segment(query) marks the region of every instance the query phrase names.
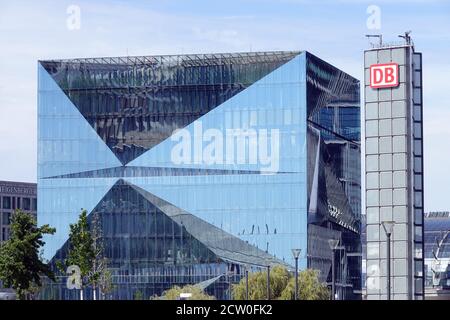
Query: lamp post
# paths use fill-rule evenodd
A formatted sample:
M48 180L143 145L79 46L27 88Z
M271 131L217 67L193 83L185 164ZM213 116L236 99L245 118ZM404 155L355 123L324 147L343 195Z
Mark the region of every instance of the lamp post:
M298 300L298 260L301 253L301 249L292 249L292 253L295 260L295 296L294 294L295 300Z
M268 265L267 268L267 300L270 300L271 299L270 294L271 296L270 283L270 265Z
M332 251L332 258L331 256L332 264L332 298L330 299L335 300L335 251L339 244L339 240L335 239L329 239L328 241L330 248Z
M248 302L249 298L249 293L248 278L248 273L249 265L246 265L245 269L245 273L246 289L246 299Z
M391 300L391 269L391 251L390 253L391 247L391 243L390 245L391 240L391 236L395 222L396 221L383 221L382 224L383 227L387 237L387 300Z

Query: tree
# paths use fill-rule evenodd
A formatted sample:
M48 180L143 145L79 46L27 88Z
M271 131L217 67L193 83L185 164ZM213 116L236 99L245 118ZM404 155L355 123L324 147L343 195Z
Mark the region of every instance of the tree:
M37 227L37 223L35 219L32 215L19 210L16 210L12 217L11 224L11 238L5 242L0 247L0 278L6 287L10 287L14 289L21 300L26 298L31 293L36 291L36 287L42 287L41 277L46 276L55 281L54 275L48 264L43 262L39 254L40 250L45 244L41 237L46 234L54 234L56 230L48 225Z
M64 263L66 267L72 265L77 265L80 269L80 274L82 282L82 286L80 292L80 297L83 301L83 286L89 283L89 277L91 274L95 257L95 253L93 245L93 239L89 229L89 226L87 216L87 211L83 210L80 215L78 222L74 224L70 224L69 243L69 248L67 258Z
M107 270L108 261L104 255L103 233L100 220L98 213L93 213L93 217L91 225L92 248L94 256L92 263L92 267L89 273L88 280L93 286L93 297L96 301L96 290L99 285L103 280L103 284L107 284L104 282L107 278L108 274L104 274Z
M295 286L295 279L291 273L284 267L280 266L274 266L270 273L270 280L271 298L274 299L288 300L294 298ZM318 279L318 272L314 270L308 269L299 273L299 298L307 300L319 300L328 299L329 295L326 285L320 283ZM267 273L263 271L249 274L248 280L249 284L249 300L262 300L267 298ZM237 284L233 285L233 295L236 300L246 300L246 288L245 277Z
M100 292L100 298L104 300L114 289L115 288L112 281L112 275L111 271L107 268L106 267L100 275L98 283L99 288Z
M298 281L298 296L300 300L328 300L330 296L330 292L325 284L319 282L318 277L318 271L316 270L308 269L303 271L299 272ZM291 277L286 287L280 295L280 299L285 300L289 300L294 299L295 295L295 278Z
M181 293L190 293L193 295L188 299L191 300L213 300L216 298L213 296L211 296L205 293L202 289L197 286L193 285L187 285L183 287L175 286L168 290L164 292L162 297L161 298L161 299L168 300L178 300L180 296Z
M69 249L67 254L67 258L62 265L60 263L60 269L66 268L71 265L77 265L80 269L82 283L82 287L80 291L81 299L83 299L83 286L92 285L93 293L93 299L97 300L97 288L101 292L100 296L110 293L113 289L112 280L112 275L108 267L108 260L104 255L103 233L99 216L97 213L93 213L93 218L91 224L89 224L86 210L82 210L77 223L70 225L69 244Z

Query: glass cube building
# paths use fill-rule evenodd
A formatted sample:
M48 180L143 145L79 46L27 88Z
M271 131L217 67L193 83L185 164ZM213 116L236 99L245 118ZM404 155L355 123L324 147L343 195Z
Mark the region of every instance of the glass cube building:
M197 284L219 299L231 298L230 284L239 281L247 268L256 271L279 265L293 269L292 249L302 249L298 267L319 269L321 281L330 283L332 252L328 244L329 239L340 239L340 247L335 251L338 298L359 298L361 285L360 200L360 105L359 81L306 51L295 51L104 58L40 61L38 65L38 223L56 227L56 234L45 238L44 257L53 263L67 256L69 225L76 222L82 208L87 210L91 219L95 214L99 217L105 250L115 286L110 298L131 300L137 292L146 297L159 295L174 285ZM44 297L67 299L74 298L76 293L65 288L65 280L45 287Z

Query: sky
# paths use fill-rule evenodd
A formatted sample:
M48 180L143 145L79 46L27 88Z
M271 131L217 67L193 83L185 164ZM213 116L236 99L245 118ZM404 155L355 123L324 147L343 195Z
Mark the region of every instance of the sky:
M317 0L231 0L224 1L188 0L107 1L103 0L78 1L74 0L0 1L0 180L36 182L37 152L37 61L47 59L139 55L284 50L307 50L363 81L363 51L370 46L366 34L381 33L386 42L402 40L396 36L410 29L417 51L423 52L425 185L425 211L450 210L449 184L450 180L450 122L450 80L450 0L339 0L335 1ZM370 29L366 21L371 17L367 9L372 5L379 7L380 29ZM79 28L72 28L73 6L79 9Z

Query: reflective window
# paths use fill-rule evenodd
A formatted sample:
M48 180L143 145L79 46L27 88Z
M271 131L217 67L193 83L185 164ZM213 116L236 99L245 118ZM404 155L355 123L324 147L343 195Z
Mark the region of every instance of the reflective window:
M11 209L11 197L4 196L2 199L2 205L3 209Z

